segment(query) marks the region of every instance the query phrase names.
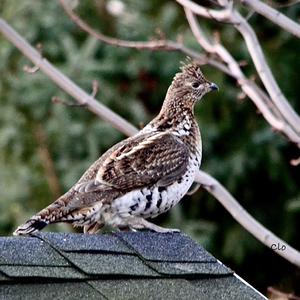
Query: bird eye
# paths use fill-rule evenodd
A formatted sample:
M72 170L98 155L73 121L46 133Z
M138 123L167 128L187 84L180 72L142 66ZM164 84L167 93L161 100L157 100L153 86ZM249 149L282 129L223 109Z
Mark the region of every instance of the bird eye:
M192 88L197 89L200 87L200 83L198 82L193 82L192 84Z

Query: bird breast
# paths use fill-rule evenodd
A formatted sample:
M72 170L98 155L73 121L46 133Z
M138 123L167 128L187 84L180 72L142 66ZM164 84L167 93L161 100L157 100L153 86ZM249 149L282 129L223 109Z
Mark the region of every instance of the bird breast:
M118 219L125 219L131 216L136 216L146 218L153 218L162 213L167 211L179 202L188 191L194 180L195 174L199 168L200 164L200 159L199 155L192 154L189 163L187 170L183 175L183 176L168 186L167 187L163 187L155 185L132 191L114 200L111 204L109 214L105 218L110 225L115 226Z

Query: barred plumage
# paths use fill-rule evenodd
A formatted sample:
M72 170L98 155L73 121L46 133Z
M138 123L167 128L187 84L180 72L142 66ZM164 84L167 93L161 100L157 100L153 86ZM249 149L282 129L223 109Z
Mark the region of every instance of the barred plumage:
M168 91L159 115L137 134L115 145L103 155L87 170L76 184L65 194L16 229L14 235L24 235L40 230L50 223L65 222L71 223L75 226L83 226L86 233L96 233L105 223L118 228L141 229L146 228L161 232L167 232L171 230L157 226L145 220L147 218L152 218L168 210L181 200L188 190L193 182L195 174L201 164L201 141L200 132L193 111L195 103L206 93L217 88L215 84L209 82L204 77L196 63L190 63L181 67L181 72L176 74Z

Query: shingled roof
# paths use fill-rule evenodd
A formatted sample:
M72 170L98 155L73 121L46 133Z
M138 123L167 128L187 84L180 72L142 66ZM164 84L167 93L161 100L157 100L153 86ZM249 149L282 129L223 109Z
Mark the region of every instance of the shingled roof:
M152 232L124 232L120 233L97 235L91 235L59 233L40 233L30 237L0 237L0 299L104 299L148 299L246 299L266 299L253 288L241 280L228 268L222 264L198 244L187 236L180 233L160 234Z

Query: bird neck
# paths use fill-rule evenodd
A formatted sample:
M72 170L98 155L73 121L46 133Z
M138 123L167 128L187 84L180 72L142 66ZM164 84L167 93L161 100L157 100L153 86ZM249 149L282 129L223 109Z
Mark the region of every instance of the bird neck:
M151 121L149 125L159 130L177 130L175 129L181 127L185 124L190 124L192 127L192 124L196 123L194 115L194 105L187 104L184 100L185 99L176 101L166 98L160 112L156 118Z
M193 114L194 109L195 101L190 95L187 91L186 89L181 89L175 88L171 85L168 90L160 113L166 113L171 112L169 113L175 112L176 114L185 111L189 111Z
M151 121L145 128L144 126L143 132L152 131L166 131L171 132L175 135L184 143L188 146L191 152L201 157L201 137L199 127L195 118L193 109L194 105L191 106L185 105L184 101L171 101L168 99L166 99L158 116Z

